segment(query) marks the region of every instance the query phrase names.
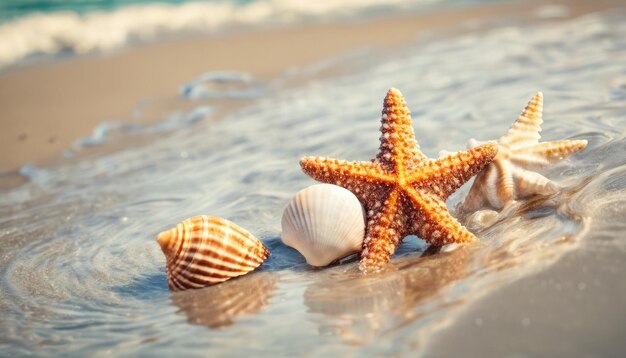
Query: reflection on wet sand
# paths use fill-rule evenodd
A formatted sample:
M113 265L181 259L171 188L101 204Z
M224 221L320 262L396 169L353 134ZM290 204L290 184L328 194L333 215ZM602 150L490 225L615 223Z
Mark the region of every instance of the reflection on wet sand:
M467 265L470 254L475 248L471 246L459 246L454 251L433 253L427 250L422 256L410 256L393 260L382 273L365 276L356 272L342 272L340 267L328 269L320 273L319 279L305 290L304 301L310 313L320 313L324 316L314 316L314 320L318 321L320 334L337 334L347 343L358 344L367 343L378 334L395 330L412 322L422 316L437 310L443 303L443 299L437 300L444 288L467 275ZM432 301L434 304L425 304Z
M173 293L171 297L172 301L187 317L187 321L192 324L204 325L212 329L216 329L232 325L239 316L256 314L269 305L271 298L276 291L277 285L277 275L271 272L256 272L251 274L216 285L200 289Z

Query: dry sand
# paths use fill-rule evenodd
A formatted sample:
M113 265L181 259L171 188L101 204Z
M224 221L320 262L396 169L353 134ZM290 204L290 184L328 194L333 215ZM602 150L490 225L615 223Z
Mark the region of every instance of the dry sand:
M89 135L98 123L112 119L128 119L134 106L143 98L175 97L179 86L205 72L216 70L246 71L261 79L275 78L289 68L310 64L340 53L364 47L386 50L413 41L424 31L458 31L471 20L492 18L504 14L532 14L533 4L508 4L502 5L476 6L433 12L332 24L309 25L284 29L265 29L260 31L235 33L151 44L104 55L84 57L61 61L51 64L18 69L0 76L0 173L9 173L25 163L44 164L55 159L78 138ZM573 5L568 1L573 16L598 5L586 3Z

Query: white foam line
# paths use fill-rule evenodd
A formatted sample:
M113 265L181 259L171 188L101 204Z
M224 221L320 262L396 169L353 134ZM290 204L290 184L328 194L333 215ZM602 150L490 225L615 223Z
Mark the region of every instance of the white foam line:
M234 5L230 3L189 3L177 5L165 4L132 5L110 12L98 12L81 15L70 12L58 12L47 14L36 14L15 20L0 26L0 67L6 66L34 54L55 54L65 50L78 54L109 50L122 46L133 40L145 41L154 39L163 34L185 32L211 32L231 26L262 24L282 24L297 23L304 19L350 16L373 7L399 8L416 5L408 0L347 0L343 1L325 0L313 1L259 0L245 5ZM430 3L441 0L422 0L418 3Z

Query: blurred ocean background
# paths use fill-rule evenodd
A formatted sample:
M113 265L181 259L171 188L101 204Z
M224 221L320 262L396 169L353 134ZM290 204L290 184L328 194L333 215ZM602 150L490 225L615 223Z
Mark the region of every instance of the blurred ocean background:
M169 38L184 35L213 33L251 27L264 27L315 22L324 22L394 14L410 11L434 9L438 7L477 3L488 3L494 0L322 0L318 1L260 0L185 1L177 0L165 1L131 0L124 1L110 0L5 0L0 2L0 69L23 60L43 55L68 54L83 54L116 49L128 44L149 42L164 37Z

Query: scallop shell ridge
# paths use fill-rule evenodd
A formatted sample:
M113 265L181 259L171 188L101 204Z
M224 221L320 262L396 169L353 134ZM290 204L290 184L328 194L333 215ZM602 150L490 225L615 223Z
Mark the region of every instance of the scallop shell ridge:
M175 291L193 288L198 288L219 283L247 273L257 268L269 255L269 251L262 243L246 230L227 220L210 216L196 216L180 222L177 226L158 235L157 240L166 257L166 269L170 288Z
M296 249L304 256L309 264L315 266L324 266L336 260L361 250L365 231L365 214L362 206L354 194L343 188L329 184L317 184L301 190L285 208L282 219L283 242L287 245Z

